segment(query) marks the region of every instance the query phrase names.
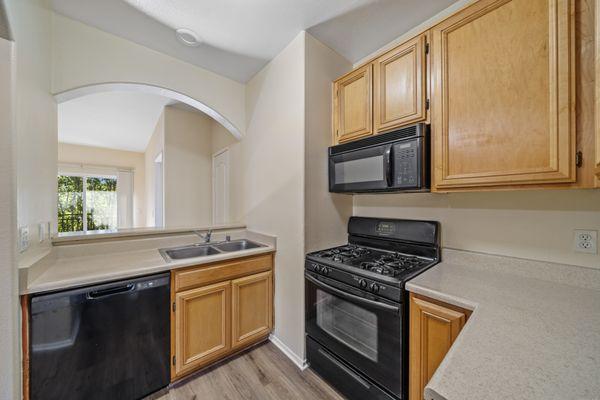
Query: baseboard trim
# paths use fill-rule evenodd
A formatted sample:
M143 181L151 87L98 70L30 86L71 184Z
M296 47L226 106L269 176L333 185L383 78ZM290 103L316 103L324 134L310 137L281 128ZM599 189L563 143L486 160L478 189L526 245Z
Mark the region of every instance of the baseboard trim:
M291 360L301 371L305 370L308 366L306 360L302 358L297 355L285 344L277 337L274 334L269 335L269 340Z

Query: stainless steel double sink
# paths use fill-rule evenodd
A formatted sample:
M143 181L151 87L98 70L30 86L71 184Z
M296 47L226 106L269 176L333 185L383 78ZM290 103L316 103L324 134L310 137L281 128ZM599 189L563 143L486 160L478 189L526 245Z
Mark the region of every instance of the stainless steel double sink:
M201 243L177 247L159 249L160 253L167 262L175 260L209 256L219 254L246 250L263 247L267 246L245 239L237 240L213 243Z

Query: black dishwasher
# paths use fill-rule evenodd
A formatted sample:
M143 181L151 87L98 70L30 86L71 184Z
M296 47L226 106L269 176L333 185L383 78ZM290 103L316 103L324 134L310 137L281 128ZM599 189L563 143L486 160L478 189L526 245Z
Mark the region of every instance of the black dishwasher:
M53 293L32 296L30 306L30 399L35 400L104 399L117 400L131 400L140 398L169 385L170 317L170 296L169 273Z

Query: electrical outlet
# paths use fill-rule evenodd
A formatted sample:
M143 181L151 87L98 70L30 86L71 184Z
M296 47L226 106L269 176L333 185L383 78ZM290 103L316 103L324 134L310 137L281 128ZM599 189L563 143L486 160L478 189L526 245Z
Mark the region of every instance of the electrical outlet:
M23 226L19 228L19 232L18 245L19 252L23 252L29 248L29 227L27 226Z
M594 230L574 230L574 251L579 252L593 254L597 254L597 241L598 231Z

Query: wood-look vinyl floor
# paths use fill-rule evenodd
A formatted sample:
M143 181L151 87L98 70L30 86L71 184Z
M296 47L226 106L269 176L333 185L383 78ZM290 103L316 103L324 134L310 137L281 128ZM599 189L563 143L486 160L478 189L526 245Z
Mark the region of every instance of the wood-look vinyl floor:
M336 392L311 370L302 371L294 364L269 341L236 357L215 366L195 377L189 378L185 382L170 389L168 393L157 400L314 400L343 400L344 398Z

